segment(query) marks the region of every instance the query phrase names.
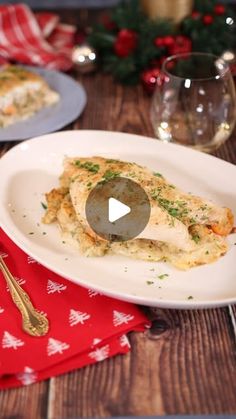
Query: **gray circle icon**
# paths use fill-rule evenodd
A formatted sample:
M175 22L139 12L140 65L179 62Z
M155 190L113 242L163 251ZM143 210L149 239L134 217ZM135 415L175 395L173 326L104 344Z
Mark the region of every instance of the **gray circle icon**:
M95 234L106 240L113 241L125 241L133 239L141 233L148 223L150 215L150 203L147 195L143 188L137 183L129 179L120 177L117 177L108 181L99 182L90 193L87 199L85 208L87 221Z

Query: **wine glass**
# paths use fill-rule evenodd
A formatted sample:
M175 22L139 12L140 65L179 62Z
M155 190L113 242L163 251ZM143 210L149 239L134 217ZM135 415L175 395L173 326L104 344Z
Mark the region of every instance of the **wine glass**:
M173 142L198 149L207 152L212 152L227 140L231 133L234 127L236 118L236 100L234 82L228 65L224 60L212 54L202 53L187 53L172 56L166 59L163 64L161 77L158 79L151 106L151 119L156 136L161 140L167 142Z

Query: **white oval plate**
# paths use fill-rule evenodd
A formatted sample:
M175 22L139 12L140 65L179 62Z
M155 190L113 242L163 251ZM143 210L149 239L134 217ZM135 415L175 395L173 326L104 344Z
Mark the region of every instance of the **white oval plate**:
M54 106L44 108L28 119L24 121L18 122L8 127L0 129L0 141L15 141L22 140L52 132L60 129L74 120L82 113L87 101L87 95L82 85L69 76L58 71L28 66L21 66L40 75L44 78L51 88L58 92L60 96L60 101Z
M166 144L154 139L128 134L103 131L81 131L65 131L40 137L21 143L9 151L0 161L0 220L2 228L24 251L53 271L76 283L114 297L144 305L171 308L202 308L227 305L236 302L236 277L235 273L236 247L236 235L232 234L229 238L231 246L229 252L215 263L194 268L188 271L181 271L165 263L151 263L119 256L107 256L100 258L85 258L67 244L63 243L56 225L42 225L41 220L44 211L41 204L44 199L44 193L58 185L58 177L62 170L63 156L88 156L97 155L137 162L163 174L166 178L184 190L213 200L220 205L231 207L236 214L236 193L235 189L236 167L217 158L181 146ZM164 273L170 275L161 281L158 276ZM151 280L155 284L147 284Z

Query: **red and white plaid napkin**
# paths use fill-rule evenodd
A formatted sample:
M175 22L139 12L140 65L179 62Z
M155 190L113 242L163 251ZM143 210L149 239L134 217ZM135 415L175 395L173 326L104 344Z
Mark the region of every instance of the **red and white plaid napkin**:
M32 337L23 332L21 314L13 303L3 275L0 271L1 292L0 297L0 389L20 386L29 384L79 368L105 359L120 353L126 353L131 349L126 333L132 331L142 331L149 326L148 320L138 307L132 304L109 298L90 289L85 289L70 282L50 271L28 256L10 240L8 236L0 229L0 253L13 275L29 295L35 307L46 314L50 323L50 329L47 335L43 337Z
M69 70L72 65L71 54L71 50L74 44L74 39L76 28L71 25L61 24L57 15L50 13L40 13L34 14L26 4L7 4L0 6L0 64L10 61L39 66L65 71Z

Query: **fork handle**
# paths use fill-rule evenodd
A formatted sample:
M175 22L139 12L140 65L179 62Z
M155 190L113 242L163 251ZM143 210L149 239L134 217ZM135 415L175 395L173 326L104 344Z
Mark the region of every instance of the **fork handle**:
M15 279L9 270L7 266L0 256L0 267L8 285L10 293L14 302L18 308L22 315L23 325L24 331L32 336L41 336L45 335L48 331L49 327L48 320L45 315L44 315L35 309L28 295L21 287Z

